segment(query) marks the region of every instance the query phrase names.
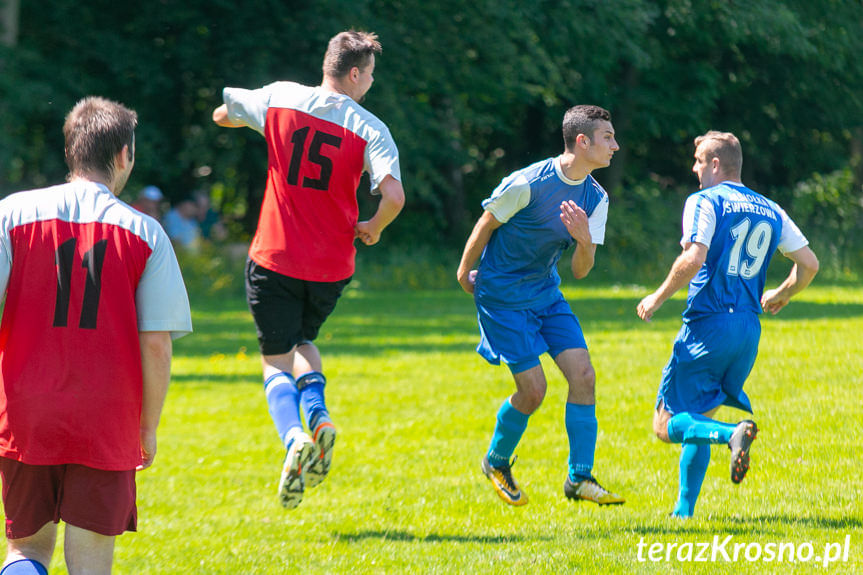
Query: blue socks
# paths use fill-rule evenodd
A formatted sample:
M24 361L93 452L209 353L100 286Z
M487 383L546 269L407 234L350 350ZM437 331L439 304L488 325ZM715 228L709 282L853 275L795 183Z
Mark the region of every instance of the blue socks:
M598 429L598 425L595 410L595 405L581 405L567 402L565 413L565 425L570 445L569 466L569 477L571 481L577 482L591 477Z
M598 428L594 405L582 405L566 403L565 423L570 444L569 474L571 480L581 480L591 477ZM491 466L507 465L526 428L530 416L515 409L507 398L497 414L497 423L487 456Z
M302 428L299 411L299 395L293 375L282 372L268 377L264 383L269 411L280 438L284 443L289 432L296 427Z
M672 515L680 517L692 517L710 459L710 444L727 444L737 425L714 420L699 414L683 412L670 417L667 426L669 439L675 443L682 443L680 462L680 481L679 496Z
M714 420L699 414L683 412L675 415L668 420L667 429L669 438L673 443L696 444L726 444L730 439L737 425Z
M313 371L305 374L298 378L296 383L300 396L300 403L311 432L314 432L315 427L318 423L319 418L323 416L328 420L329 416L325 403L324 390L326 383L326 378L322 373Z
M525 430L530 416L515 409L507 398L497 413L497 422L487 455L490 464L494 467L509 465L511 457Z
M44 565L32 559L21 559L8 564L0 571L0 575L48 575L48 571Z
M680 475L679 479L680 485L678 499L672 514L679 517L689 517L693 515L696 501L699 495L710 459L711 449L709 444L683 443L680 459Z

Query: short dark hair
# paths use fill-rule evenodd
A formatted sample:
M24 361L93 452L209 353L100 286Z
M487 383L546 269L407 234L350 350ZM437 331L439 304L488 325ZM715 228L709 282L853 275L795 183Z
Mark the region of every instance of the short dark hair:
M611 121L611 117L610 112L598 106L592 105L578 105L570 108L565 113L562 127L564 143L567 150L572 150L575 144L578 135L583 134L592 139L598 121Z
M742 148L738 138L732 133L712 130L695 138L695 143L696 149L704 142L705 159L709 161L713 157L719 158L720 164L720 170L724 173L739 177L742 169Z
M87 97L78 102L67 115L63 128L65 140L65 158L71 174L97 173L113 177L115 156L128 144L130 157L134 147L134 132L137 125L137 114L118 103L99 97Z
M325 77L342 78L354 67L364 68L368 65L373 54L379 54L383 51L375 33L352 30L348 30L340 33L333 37L329 42L323 63L323 73Z

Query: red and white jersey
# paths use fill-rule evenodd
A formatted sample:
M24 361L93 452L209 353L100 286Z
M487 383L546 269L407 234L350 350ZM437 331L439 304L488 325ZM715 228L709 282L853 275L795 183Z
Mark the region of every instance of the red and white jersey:
M0 455L32 465L79 464L106 470L133 470L140 462L140 418L142 403L142 374L139 331L170 331L175 338L192 331L188 297L171 243L159 223L117 199L104 185L77 180L64 185L13 194L0 202L0 294L6 293L0 333Z
M264 135L268 144L268 179L257 229L250 248L250 258L265 268L290 277L312 281L338 281L350 277L354 271L355 250L354 243L358 211L356 192L363 172L369 172L372 191L376 190L387 174L401 181L398 152L388 128L376 117L347 96L316 87L310 87L291 82L277 82L256 90L225 88L223 95L229 118L235 124L248 126Z

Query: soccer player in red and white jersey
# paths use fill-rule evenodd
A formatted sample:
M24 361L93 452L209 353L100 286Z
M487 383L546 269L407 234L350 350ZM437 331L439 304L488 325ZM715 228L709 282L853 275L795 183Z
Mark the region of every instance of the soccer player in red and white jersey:
M270 413L287 451L277 492L283 506L294 509L301 501L305 487L318 485L329 471L336 432L325 404L321 355L313 342L354 272L356 237L368 246L378 243L382 230L394 220L405 203L397 148L386 125L359 104L373 83L375 56L382 50L375 34L350 30L331 38L323 63L322 85L313 88L291 82L276 82L255 90L224 88L224 103L213 111L213 121L224 127L249 127L265 136L268 147L268 178L257 230L250 248L246 271L247 298L255 322L262 359L264 383ZM382 196L375 215L367 221L358 221L357 188L363 172L369 172L372 191ZM301 405L312 437L305 432L299 415Z
M173 339L192 331L188 297L170 241L158 223L117 199L134 165L134 133L138 116L122 105L92 96L81 101L69 112L64 125L66 160L71 173L67 184L14 194L0 201L0 294L6 296L0 329L0 469L8 548L1 575L46 573L56 541L56 522L65 521L65 559L70 573L111 573L115 535L137 529L135 473L150 466L156 454L156 432L169 382Z

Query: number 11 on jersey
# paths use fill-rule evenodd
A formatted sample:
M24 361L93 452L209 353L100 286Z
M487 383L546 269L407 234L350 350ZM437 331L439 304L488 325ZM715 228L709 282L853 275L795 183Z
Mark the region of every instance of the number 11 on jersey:
M104 239L95 243L93 247L83 255L81 267L86 268L86 278L79 327L85 329L96 329L98 310L101 292L101 274L108 241ZM70 238L59 246L55 253L55 261L57 268L57 289L53 327L67 327L70 300L72 295L71 285L77 242L77 238Z

